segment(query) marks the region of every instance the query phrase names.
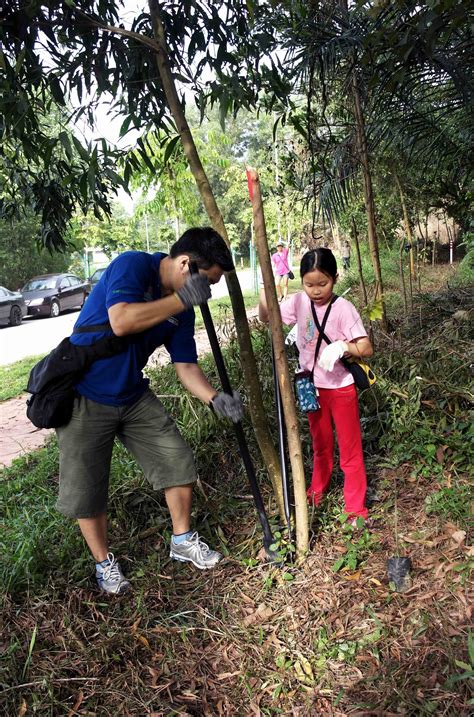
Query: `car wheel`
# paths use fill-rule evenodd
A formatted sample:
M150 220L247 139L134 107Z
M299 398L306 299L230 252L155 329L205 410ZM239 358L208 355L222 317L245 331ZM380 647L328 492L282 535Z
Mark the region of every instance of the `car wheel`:
M51 304L50 313L50 317L55 317L59 316L60 311L60 307L58 302L54 299Z
M9 322L11 326L17 326L21 324L22 320L22 313L20 307L16 306L13 306L10 313L10 320Z
M89 296L89 295L86 291L83 296L83 300L81 305L81 309L83 307L86 301Z

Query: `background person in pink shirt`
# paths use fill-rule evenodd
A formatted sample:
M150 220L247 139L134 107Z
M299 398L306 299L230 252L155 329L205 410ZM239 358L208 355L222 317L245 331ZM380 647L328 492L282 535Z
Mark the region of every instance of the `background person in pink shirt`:
M281 301L287 297L288 289L288 281L290 270L288 259L289 247L285 246L282 242L278 242L276 246L277 250L272 256L271 258L278 300Z
M335 257L328 248L320 247L305 254L302 259L300 269L303 291L294 294L281 304L280 309L283 323L298 326L297 344L301 368L313 372L313 379L319 394L320 409L308 414L314 454L312 480L307 492L309 502L317 506L329 487L333 467L334 455L333 423L335 427L339 448L341 469L344 473L344 491L345 509L354 523L359 515L367 519L368 513L365 502L367 484L363 455L357 394L352 375L339 360L342 356L364 358L372 356L373 349L358 313L354 306L344 298L338 297L331 306L324 332L332 343L328 344L323 340L316 363L315 354L318 335L311 307L312 303L320 326L333 295L333 289L338 277ZM259 308L260 320L268 322L268 315L264 294L262 290Z

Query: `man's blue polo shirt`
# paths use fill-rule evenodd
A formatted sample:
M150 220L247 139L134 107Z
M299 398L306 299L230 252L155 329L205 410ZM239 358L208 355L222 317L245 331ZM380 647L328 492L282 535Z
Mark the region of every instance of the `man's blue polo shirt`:
M114 406L122 406L136 401L148 387L149 381L143 377L142 369L146 366L149 357L158 346L165 345L173 362L197 363L197 355L194 337L194 309L188 309L139 334L127 335L128 348L123 352L114 356L96 361L76 386L77 391L83 396L99 403ZM119 302L136 303L155 300L161 298L159 271L160 262L167 255L162 253L149 254L144 252L128 251L113 260L91 293L79 315L75 327L102 324L108 322L108 309ZM70 340L77 345L90 345L104 336L112 334L111 330L100 333L74 334Z

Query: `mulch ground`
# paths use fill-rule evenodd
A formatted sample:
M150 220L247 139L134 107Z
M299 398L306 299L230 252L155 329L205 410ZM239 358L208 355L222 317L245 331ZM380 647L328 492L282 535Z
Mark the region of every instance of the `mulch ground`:
M334 573L331 565L346 550L340 527L313 536L311 553L300 567L287 567L284 571L261 563L250 568L228 557L215 570L204 573L169 561L153 562L167 553L164 541L154 530L143 532L143 550L149 553L148 566L159 565L159 571L135 576L133 595L108 601L91 589L73 588L62 594L52 586L48 594L8 604L3 614L3 646L16 644L17 679L4 694L5 714L78 715L228 716L233 715L333 715L339 717L361 715L469 715L469 684L458 662L468 662L466 647L472 609L464 567L473 549L466 546L466 533L451 523L444 523L424 513L424 501L431 488L429 481L413 477L408 470L384 471L376 486L381 501L375 508L374 546L367 561L359 570ZM392 515L394 477L398 487L398 534L400 551L413 560L412 584L408 592L396 593L388 583L385 560L396 552ZM249 526L236 525L227 527L223 536L231 547ZM250 534L247 541L250 552L258 537Z

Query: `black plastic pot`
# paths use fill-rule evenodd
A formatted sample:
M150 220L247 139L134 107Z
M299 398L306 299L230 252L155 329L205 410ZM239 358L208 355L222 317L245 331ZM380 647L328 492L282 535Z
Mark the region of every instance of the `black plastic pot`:
M398 557L392 557L387 559L387 572L389 581L393 583L397 592L404 592L411 587L411 572L412 564L410 558L397 556Z

